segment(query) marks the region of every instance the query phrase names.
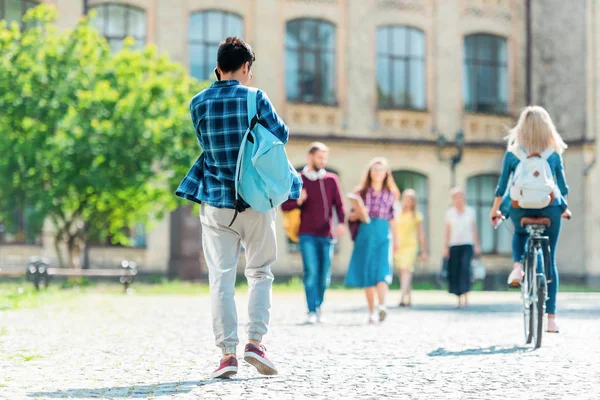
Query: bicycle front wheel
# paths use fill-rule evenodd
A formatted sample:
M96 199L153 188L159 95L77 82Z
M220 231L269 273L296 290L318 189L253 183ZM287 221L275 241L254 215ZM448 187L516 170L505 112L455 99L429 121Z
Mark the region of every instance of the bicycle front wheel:
M534 348L541 348L543 329L543 320L545 311L546 289L546 284L544 275L537 272L540 271L544 271L544 261L542 252L539 248L535 254L533 268L535 278L533 284L534 294L532 298L532 304L531 306L532 310L531 317L532 324L531 328L533 335Z

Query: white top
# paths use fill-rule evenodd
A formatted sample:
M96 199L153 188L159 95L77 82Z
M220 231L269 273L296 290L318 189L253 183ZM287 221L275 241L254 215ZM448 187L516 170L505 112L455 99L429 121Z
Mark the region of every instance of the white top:
M459 214L455 208L451 207L446 213L445 220L450 226L450 231L449 246L470 245L474 245L473 225L475 222L475 212L472 208L467 206L461 215Z

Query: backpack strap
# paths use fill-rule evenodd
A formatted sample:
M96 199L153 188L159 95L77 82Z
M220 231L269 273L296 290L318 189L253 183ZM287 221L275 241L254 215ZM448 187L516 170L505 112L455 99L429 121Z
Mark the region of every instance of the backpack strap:
M232 220L229 225L230 228L237 218L238 213L243 212L245 209L240 201L238 187L242 177L243 168L242 167L242 162L244 155L246 146L246 142L254 143L254 139L251 132L259 121L256 104L257 102L257 89L248 87L247 96L247 111L249 127L245 132L241 140L239 152L236 164L235 178L234 182L235 198L234 206L235 208L235 212Z
M250 130L253 130L255 126L259 119L257 109L257 89L255 88L247 87L248 91L247 96L247 107L248 121Z

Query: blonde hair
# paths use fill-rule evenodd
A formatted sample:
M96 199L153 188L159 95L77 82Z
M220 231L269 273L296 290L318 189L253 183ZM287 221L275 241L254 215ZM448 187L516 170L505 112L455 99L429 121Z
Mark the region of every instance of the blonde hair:
M411 189L405 189L402 193L402 203L404 203L404 199L407 198L412 198L413 200L413 205L412 210L409 210L415 215L418 210L417 196L415 190ZM404 209L403 207L403 211L405 211ZM404 204L401 205L404 206Z
M362 182L357 191L364 195L369 188L371 187L372 183L371 175L371 171L375 165L382 165L387 168L386 177L383 183L383 188L386 189L395 194L396 198L400 198L400 192L393 178L389 164L385 158L377 157L372 159L368 165L366 172L363 178Z
M559 154L563 153L567 146L558 132L550 116L546 110L539 106L528 106L522 112L519 118L517 125L512 129L507 137L507 149L510 151L518 150L519 146L528 154L541 153L550 147Z

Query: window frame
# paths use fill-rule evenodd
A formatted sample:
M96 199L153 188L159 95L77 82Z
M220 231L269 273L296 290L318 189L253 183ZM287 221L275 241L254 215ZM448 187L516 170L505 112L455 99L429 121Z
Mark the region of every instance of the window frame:
M477 232L478 232L480 239L480 243L483 248L483 237L484 229L482 229L484 225L489 223L488 216L494 201L493 197L488 198L483 196L483 179L490 179L496 183L501 176L497 173L492 172L473 175L467 178L466 195L467 204L473 208L475 212ZM512 251L508 249L505 251L499 251L499 244L500 232L497 230L493 230L493 245L491 251L481 251L486 255L497 255L504 256L511 255ZM475 182L476 188L476 199L469 197L469 186L470 182Z
M392 25L383 25L378 27L376 33L376 39L381 31L388 31L388 45L385 51L380 50L379 45L376 40L375 53L376 57L376 71L379 64L384 57L387 64L388 62L388 76L386 80L390 88L391 97L392 101L382 105L378 90L376 94L378 110L404 110L426 112L428 108L427 101L427 36L424 30L410 25L394 24ZM413 60L421 61L423 70L423 83L424 103L423 107L412 106L409 101L410 97L410 65ZM403 104L397 104L394 99L393 90L395 80L392 66L400 60L405 66L405 80L404 84L407 89L405 93ZM393 53L395 46L393 32L397 29L401 29L405 30L406 50L403 55ZM413 31L418 33L422 36L423 42L422 56L412 55L410 35ZM380 86L377 72L376 74L376 89Z
M509 42L507 37L489 33L472 33L464 36L463 43L463 49L464 53L463 62L463 73L464 87L463 91L464 111L471 113L480 114L499 115L504 116L509 115L510 97L510 68L508 46ZM499 82L500 70L504 69L506 76L506 102L503 109L494 108L490 110L487 106L480 103L480 93L481 81L479 77L479 69L483 66L491 67L492 75L492 82ZM485 59L479 56L479 49L485 46L480 43L484 39L486 40L493 39L492 59ZM493 85L491 89L495 99L494 104L500 104L500 96L501 92L497 85ZM476 87L473 89L469 87L471 78L467 74L467 67L470 67L475 74ZM504 62L499 55L499 48L501 43L505 44L506 52ZM472 50L469 52L475 56L467 57L468 41L472 41ZM474 98L470 100L470 104L467 103L467 99L470 95L469 92L474 92Z
M104 13L103 26L102 30L99 30L102 36L106 39L110 46L111 41L119 41L124 42L127 37L131 37L135 40L136 44L140 43L142 48L147 44L148 28L147 11L143 8L129 4L118 2L109 2L105 3L90 5L89 10L96 10L97 14L96 19L99 19L101 14L99 9L103 9ZM109 6L117 6L125 9L125 24L124 31L126 33L122 36L112 35L107 34L109 19L106 14ZM143 37L137 36L130 34L130 10L141 11L144 15L145 19L144 26L144 33Z
M19 0L21 4L21 12L19 24L23 29L24 24L22 19L29 9L34 8L42 4L41 0ZM6 0L0 0L0 20L5 20L6 14L5 16L6 10ZM33 4L33 6L27 6Z
M230 35L222 32L228 30L228 25L227 16L231 16L240 19L242 34L245 30L245 18L240 14L226 10L216 9L203 9L201 10L191 12L188 16L187 45L188 47L188 57L189 57L191 46L202 46L202 50L204 54L204 60L207 60L211 58L207 50L212 46L218 46L221 40ZM217 42L213 42L208 39L208 31L209 25L206 21L206 15L209 13L215 13L215 12L219 13L222 20L221 28L222 28L221 38ZM203 37L206 39L194 39L190 37L191 21L192 17L196 15L202 15L203 21L202 20ZM214 66L209 68L206 78L195 78L201 80L211 80L216 78L212 74ZM188 65L191 75L191 70L192 62L188 59ZM216 55L213 56L216 64Z
M330 107L339 107L337 76L338 69L337 50L337 35L338 33L336 24L326 19L305 17L291 19L286 21L285 27L284 46L285 59L284 63L287 63L288 52L295 52L298 58L298 78L303 75L304 57L309 53L313 55L315 60L315 82L312 95L314 100L310 101L302 99L307 95L304 91L299 78L298 81L298 97L291 97L287 90L287 81L285 87L286 102L293 104L311 104ZM318 37L319 29L321 25L327 25L332 28L333 34L333 48L323 46L317 43L315 48L307 47L304 43L300 43L294 48L287 45L287 36L291 24L298 24L302 25L309 21L314 23L314 37ZM331 55L333 59L334 69L332 80L334 96L332 100L328 101L322 94L324 78L325 75L322 69L322 64L323 54ZM285 77L287 80L287 64L284 68L285 72Z

